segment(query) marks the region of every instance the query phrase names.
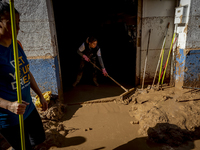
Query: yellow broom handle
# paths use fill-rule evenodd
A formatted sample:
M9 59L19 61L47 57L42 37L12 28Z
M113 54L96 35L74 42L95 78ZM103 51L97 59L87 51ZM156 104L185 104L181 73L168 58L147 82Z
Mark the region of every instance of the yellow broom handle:
M14 0L9 0L10 4L10 12L11 20L12 36L13 48L14 52L15 68L16 81L17 89L17 93L18 103L22 103L21 87L20 80L19 63L18 54L17 37L16 26L15 13L14 4ZM25 150L25 143L24 128L23 115L19 115L20 132L21 140L21 146L22 150Z

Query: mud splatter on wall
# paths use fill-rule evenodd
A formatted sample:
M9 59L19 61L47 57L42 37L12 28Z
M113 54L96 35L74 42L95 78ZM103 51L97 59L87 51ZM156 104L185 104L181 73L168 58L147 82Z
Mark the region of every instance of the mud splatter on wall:
M175 72L176 76L175 78L176 82L176 86L180 84L180 86L181 86L184 79L184 69L186 56L184 52L184 49L179 49L178 51L177 49L176 62L176 67Z
M186 18L187 22L181 26L178 26L177 31L179 35L178 46L177 50L176 63L176 73L175 71L176 77L176 87L180 88L184 87L188 87L199 88L200 86L200 57L200 37L199 39L200 33L200 27L199 29L200 22L200 18L199 13L200 15L200 10L198 6L200 5L200 1L196 0L181 0L180 2L180 6L187 6L187 11L186 15L187 19Z

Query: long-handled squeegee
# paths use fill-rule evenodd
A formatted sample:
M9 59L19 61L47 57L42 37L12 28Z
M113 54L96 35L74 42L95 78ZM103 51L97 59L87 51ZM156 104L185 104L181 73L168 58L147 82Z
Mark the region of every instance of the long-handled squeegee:
M108 77L119 86L125 91L125 92L120 95L120 99L123 100L127 99L132 95L135 90L135 88L133 88L129 89L129 90L124 87L110 76L111 75L107 75L107 77ZM100 68L90 61L91 64L96 68L101 71L102 71Z
M17 93L18 103L22 103L21 87L20 82L19 64L18 54L17 37L16 27L15 14L14 4L14 0L9 0L10 4L10 10L11 22L12 34L13 48L14 52L15 68L16 81L17 89ZM21 149L24 150L25 150L25 143L24 128L23 115L19 115L20 132L21 140Z

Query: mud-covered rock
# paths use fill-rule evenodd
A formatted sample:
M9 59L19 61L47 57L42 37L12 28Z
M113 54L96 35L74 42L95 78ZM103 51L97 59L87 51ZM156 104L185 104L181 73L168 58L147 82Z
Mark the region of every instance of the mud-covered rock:
M57 131L63 131L64 129L64 125L63 124L59 124L57 127Z
M45 120L45 119L57 121L61 119L63 117L66 107L67 106L63 104L58 101L54 102L55 101L51 101L49 107L49 109L45 111L41 111L41 109L38 109L38 111L42 119Z

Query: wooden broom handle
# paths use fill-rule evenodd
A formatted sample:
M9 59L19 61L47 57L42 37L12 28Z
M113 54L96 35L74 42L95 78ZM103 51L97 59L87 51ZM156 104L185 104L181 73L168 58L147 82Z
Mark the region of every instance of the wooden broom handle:
M112 76L107 75L107 77L108 77L118 85L126 92L128 92L128 90L124 87L111 77ZM94 64L93 62L89 61L91 64L99 70L102 71L99 67Z

